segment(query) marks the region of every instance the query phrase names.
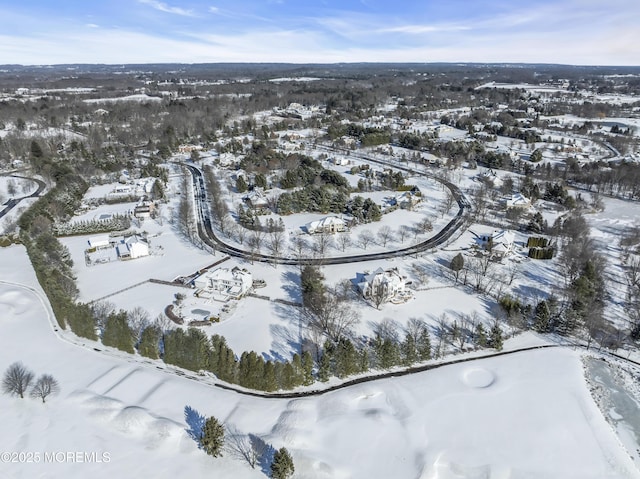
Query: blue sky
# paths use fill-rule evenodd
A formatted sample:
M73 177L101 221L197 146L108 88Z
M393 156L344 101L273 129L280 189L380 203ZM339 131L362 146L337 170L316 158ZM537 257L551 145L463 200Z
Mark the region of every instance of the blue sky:
M0 64L7 64L205 62L291 62L295 63L372 62L520 62L604 65L640 65L640 0L634 0L341 0L70 0L0 0Z

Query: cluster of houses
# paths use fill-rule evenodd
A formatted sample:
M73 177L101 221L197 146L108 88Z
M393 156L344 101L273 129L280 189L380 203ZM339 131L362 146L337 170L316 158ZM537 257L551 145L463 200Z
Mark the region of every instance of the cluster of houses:
M128 172L123 171L119 180L120 184L116 185L107 195L107 197L112 199L133 196L140 196L149 195L152 191L155 182L155 178L146 178L133 181L129 179Z
M254 288L260 286L260 281L254 281L252 274L248 269L237 267L230 268L219 268L204 273L194 279L195 296L202 299L225 302L242 298ZM365 299L374 300L379 304L390 302L397 304L403 303L412 297L412 293L406 288L412 282L401 274L397 268L384 269L380 268L370 273L359 274L353 282Z

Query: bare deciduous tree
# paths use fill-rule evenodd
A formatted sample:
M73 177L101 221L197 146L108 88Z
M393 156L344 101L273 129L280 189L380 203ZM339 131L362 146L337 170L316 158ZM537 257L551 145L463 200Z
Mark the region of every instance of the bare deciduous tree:
M110 302L102 300L104 301L98 301L92 304L91 309L96 322L97 327L103 332L106 324L107 319L111 313L115 312L116 308L114 304Z
M242 245L244 242L247 234L247 230L241 225L237 225L235 229L235 233L237 241Z
M269 250L273 256L279 256L282 250L284 241L284 236L283 231L275 230L269 233L269 242L268 246Z
M368 297L379 311L381 305L386 302L390 299L389 284L383 281L378 281L371 285L368 290Z
M154 320L154 324L163 332L175 329L176 324L167 317L164 313L160 313Z
M303 308L303 319L309 328L321 331L330 339L336 342L342 337L348 334L353 326L359 322L360 318L359 313L351 307L347 301L340 300L337 294L330 293L328 294L320 295L307 307Z
M148 312L143 308L138 306L132 310L127 313L127 317L128 323L136 342L139 341L141 335L143 330L150 324L150 316Z
M385 225L380 228L378 232L378 237L384 247L386 247L386 244L393 238L393 234L392 230L389 226Z
M398 235L400 239L401 243L403 243L406 237L410 235L411 229L412 228L406 225L402 225L398 230Z
M331 245L333 241L332 235L324 231L314 236L314 249L317 254L319 258L324 258L327 250Z
M241 433L233 426L226 426L227 431L225 435L225 447L231 455L239 459L244 460L254 469L268 448L268 445L260 438L254 435L245 435Z
M34 398L41 398L43 403L49 395L56 395L59 391L59 385L57 380L52 376L48 374L42 374L38 379L34 385L29 395Z
M373 238L373 233L369 230L364 230L359 234L358 239L358 241L362 249L366 250L368 246L372 242Z
M444 217L451 209L454 205L456 200L453 194L449 188L445 188L445 197L441 205L441 217Z
M4 393L12 395L17 395L24 399L24 393L26 392L34 377L34 373L29 370L20 362L15 362L9 366L5 373L2 384L2 389Z
M519 263L515 261L511 260L507 262L507 266L508 278L509 279L508 284L511 285L517 276L520 270L520 263Z
M425 234L432 231L433 230L433 226L431 222L428 218L424 218L416 224L416 228L417 234Z
M419 318L411 317L406 326L406 334L410 334L413 338L417 338L426 327L425 321Z
M343 252L345 251L347 246L351 245L351 239L349 234L348 233L344 233L340 235L339 235L337 239L339 245L340 245L341 249Z

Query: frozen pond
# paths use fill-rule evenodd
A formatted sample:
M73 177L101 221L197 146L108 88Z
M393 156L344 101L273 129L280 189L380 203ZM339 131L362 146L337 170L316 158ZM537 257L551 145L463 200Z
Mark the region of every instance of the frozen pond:
M607 362L599 359L591 358L586 358L585 363L589 380L603 389L604 395L597 401L608 422L612 424L629 453L636 460L640 459L640 405L636 400L620 383L614 376Z

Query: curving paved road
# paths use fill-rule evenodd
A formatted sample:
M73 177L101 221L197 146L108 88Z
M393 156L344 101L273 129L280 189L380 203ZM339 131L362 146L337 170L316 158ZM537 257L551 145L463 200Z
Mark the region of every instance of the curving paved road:
M192 176L198 221L198 232L202 241L211 247L228 255L256 261L290 265L310 264L320 262L325 265L352 263L400 257L417 254L441 245L463 226L467 218L467 213L471 206L469 202L459 188L449 181L408 168L394 165L395 168L416 174L427 176L445 185L452 193L458 205L459 209L455 217L442 229L432 237L421 243L411 246L390 251L359 255L323 258L297 258L267 255L260 253L252 253L225 243L218 238L213 230L210 211L208 206L206 190L202 171L194 165L184 164L190 172ZM361 156L361 159L390 166L378 160Z
M38 179L15 175L7 175L11 177L24 179L36 182L39 185L36 191L30 195L25 196L17 198L12 198L3 204L7 207L0 211L0 219L4 216L12 209L21 201L27 198L32 198L39 197L42 192L46 187L46 184L42 181Z

